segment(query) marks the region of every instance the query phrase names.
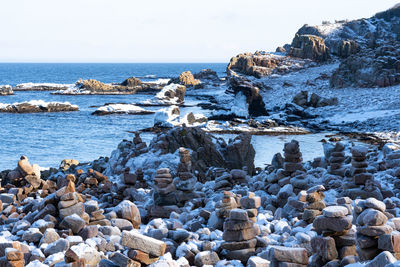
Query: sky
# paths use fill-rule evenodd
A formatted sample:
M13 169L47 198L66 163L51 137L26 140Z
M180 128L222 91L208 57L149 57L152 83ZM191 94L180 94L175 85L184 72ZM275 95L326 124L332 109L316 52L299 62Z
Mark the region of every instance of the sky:
M317 25L324 21L366 18L395 5L399 1L385 0L270 0L142 0L16 0L7 1L0 1L0 62L228 62L231 57L241 52L253 52L257 50L274 51L276 47L291 42L297 30L304 24Z

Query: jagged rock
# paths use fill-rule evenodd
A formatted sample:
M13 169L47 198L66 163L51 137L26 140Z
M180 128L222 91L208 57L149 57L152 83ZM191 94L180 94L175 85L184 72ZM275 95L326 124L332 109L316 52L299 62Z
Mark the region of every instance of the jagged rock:
M200 84L200 81L194 78L193 74L189 71L185 71L180 74L178 79L181 84L189 87L191 86L195 86Z
M300 69L306 66L309 62L305 60L295 60L289 57L285 56L281 56L270 53L260 52L253 53L245 53L232 57L227 67L227 72L228 76L234 75L232 71L236 71L247 75L251 75L259 78L270 75L275 74L284 74L294 70Z
M115 211L120 218L126 219L131 222L134 227L134 228L138 228L140 226L141 220L140 213L138 209L135 204L128 200L124 200L119 204L115 207Z
M76 82L75 86L80 89L86 90L94 92L103 91L109 91L113 90L113 87L111 85L105 84L99 81L93 79L83 80L81 79Z
M358 53L350 56L341 62L338 69L332 74L330 82L331 86L340 88L352 86L361 87L383 87L392 86L400 83L400 63L399 65L400 55L399 53L400 47L399 45L383 45L375 49L364 49Z
M243 79L239 77L234 76L229 78L229 84L235 94L242 93L246 97L246 101L248 105L248 111L249 115L254 117L268 115L268 114L265 108L265 104L259 92L259 88L254 85L250 82Z
M142 83L140 79L133 77L131 77L125 80L121 83L122 86L133 87L140 86Z
M214 71L210 69L203 69L199 72L194 74L193 75L195 79L206 80L217 80L219 79L217 73Z
M290 56L302 58L307 59L311 59L317 61L321 61L319 62L325 61L330 58L329 53L329 48L326 46L323 38L313 35L300 35L296 34L295 38L293 39L289 53Z

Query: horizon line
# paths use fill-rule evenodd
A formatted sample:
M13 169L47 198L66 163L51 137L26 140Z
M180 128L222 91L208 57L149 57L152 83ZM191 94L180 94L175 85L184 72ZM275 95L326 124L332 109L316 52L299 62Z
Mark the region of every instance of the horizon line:
M168 62L98 62L96 61L92 62L88 61L84 61L68 62L70 61L62 62L63 61L58 62L54 61L55 62L43 62L39 61L35 62L31 61L19 61L21 62L13 61L9 61L1 62L0 60L0 64L227 64L230 62L216 62L212 61L208 62L195 62L197 61L191 62L172 62L174 61Z

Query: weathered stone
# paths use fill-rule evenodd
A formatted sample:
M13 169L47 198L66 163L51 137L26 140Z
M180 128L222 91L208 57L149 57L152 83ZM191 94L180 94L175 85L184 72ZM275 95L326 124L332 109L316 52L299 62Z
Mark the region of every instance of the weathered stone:
M328 237L316 236L311 241L311 245L314 253L318 254L322 259L325 262L335 259L338 257L338 253L336 249L336 246L335 241L332 237Z
M217 253L213 251L203 251L197 254L196 255L194 261L195 265L199 267L206 265L212 265L212 266L216 265L219 260L220 260Z
M302 264L308 264L308 255L306 249L302 248L294 248L278 246L272 246L270 250L269 251L269 258L280 262L288 262Z
M348 214L348 210L346 207L340 206L330 206L323 209L323 215L327 217L342 217L347 215Z
M81 230L80 230L79 234L83 239L84 240L94 237L96 237L98 233L98 229L97 225L90 225L85 227Z
M399 253L400 251L400 235L398 234L383 234L385 235L380 235L378 239L378 248L382 250L391 251L389 252Z
M323 230L336 232L340 232L351 228L352 224L352 216L341 217L335 218L331 218L322 216L318 216L313 222L313 225L315 229L319 230Z
M86 223L81 217L76 214L72 214L64 218L62 222L60 223L60 227L63 229L71 229L74 234L76 234L80 231L85 227Z
M250 257L247 263L247 267L270 267L270 261L267 260L257 256L254 256Z
M75 214L81 217L83 216L84 212L84 204L80 202L76 204L67 208L59 210L60 217L63 219L68 216Z
M385 251L381 253L370 262L364 266L369 267L384 267L391 263L393 263L397 261L397 260L390 252L386 251Z
M44 254L47 256L52 255L57 253L66 251L69 247L69 242L65 239L61 238L49 244L44 251Z
M256 226L253 227L237 231L235 231L225 230L223 234L223 239L226 241L243 241L253 239L257 234L259 230L258 229Z
M393 230L390 226L386 225L381 225L383 226L357 226L357 232L363 235L368 236L379 236L385 234L390 234Z
M165 243L156 239L149 237L145 236L134 231L123 231L122 233L122 237L121 244L124 246L134 249L140 250L151 255L156 256L161 256L165 253L166 245Z
M221 244L221 248L223 249L232 250L238 250L242 249L255 248L257 243L257 239L254 238L246 241L242 241L236 242L235 241L231 242L225 242Z
M247 211L242 209L232 209L229 214L229 218L230 220L243 221L247 222L249 219Z

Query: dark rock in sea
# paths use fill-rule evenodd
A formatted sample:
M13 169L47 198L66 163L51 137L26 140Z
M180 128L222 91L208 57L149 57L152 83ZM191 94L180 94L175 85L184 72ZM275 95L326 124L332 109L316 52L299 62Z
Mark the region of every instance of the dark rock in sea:
M13 95L14 94L11 86L9 85L0 85L0 96L11 95Z
M10 104L0 104L0 112L7 113L29 113L52 112L60 112L77 111L79 110L78 106L69 104L68 102L60 103L62 102L54 102L34 101L27 102L18 103Z
M203 69L199 72L194 74L193 75L195 79L204 80L218 80L219 78L216 72L210 69Z
M133 87L140 86L142 83L140 79L133 77L131 77L125 80L121 83L122 86L131 87Z

